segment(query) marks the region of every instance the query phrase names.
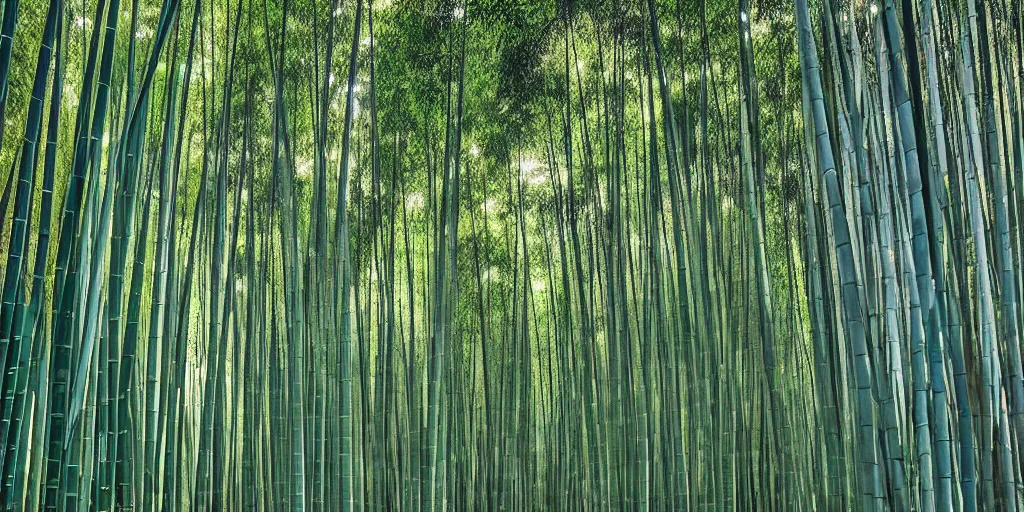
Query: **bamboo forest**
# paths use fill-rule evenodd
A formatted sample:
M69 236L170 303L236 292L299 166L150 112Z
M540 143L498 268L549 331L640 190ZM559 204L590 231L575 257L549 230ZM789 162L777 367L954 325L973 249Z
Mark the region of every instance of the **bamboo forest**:
M836 511L1024 511L1024 4L1017 0L0 0L0 510L23 511Z

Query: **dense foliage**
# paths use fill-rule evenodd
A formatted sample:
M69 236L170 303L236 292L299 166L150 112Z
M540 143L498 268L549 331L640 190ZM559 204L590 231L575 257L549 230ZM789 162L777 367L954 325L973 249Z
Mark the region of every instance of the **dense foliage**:
M1015 510L1024 503L1024 374L1021 357L1024 235L1024 38L1019 0L735 0L161 0L0 0L0 367L0 506L7 510L921 510Z

